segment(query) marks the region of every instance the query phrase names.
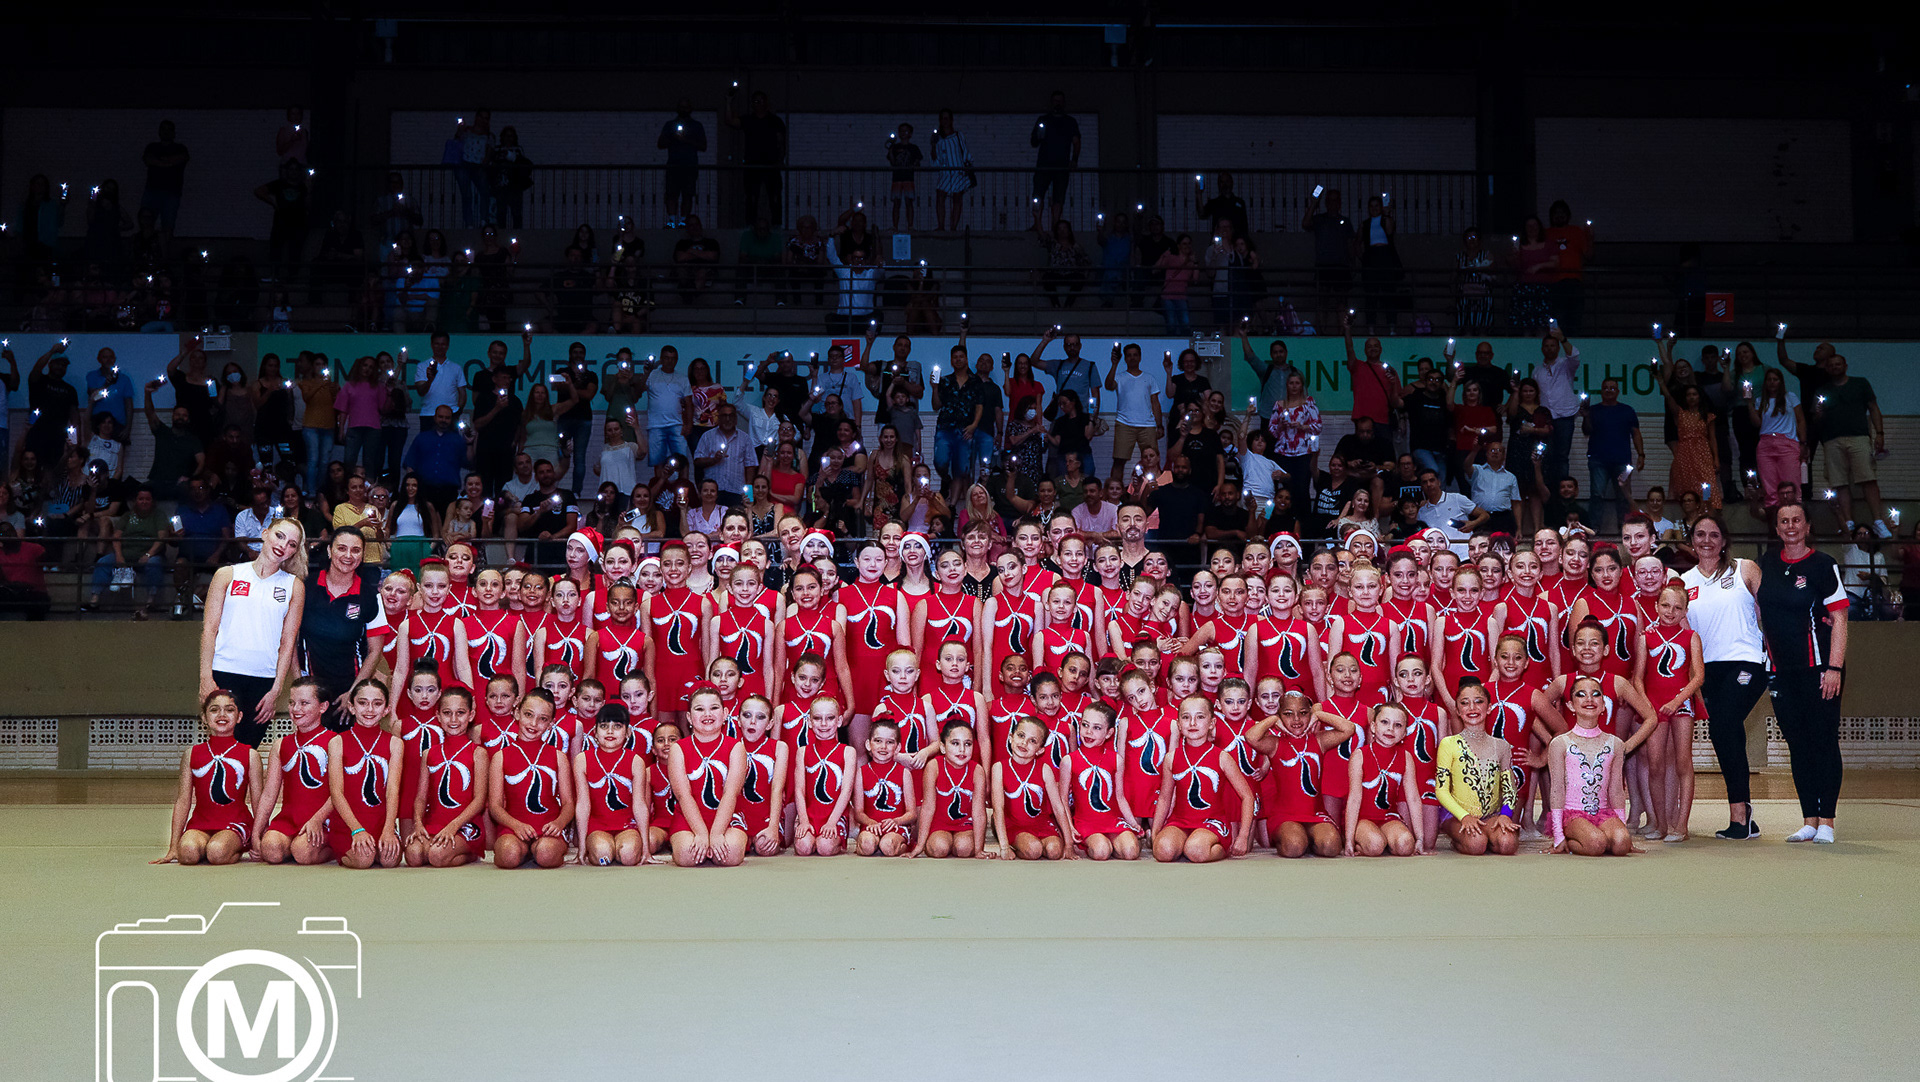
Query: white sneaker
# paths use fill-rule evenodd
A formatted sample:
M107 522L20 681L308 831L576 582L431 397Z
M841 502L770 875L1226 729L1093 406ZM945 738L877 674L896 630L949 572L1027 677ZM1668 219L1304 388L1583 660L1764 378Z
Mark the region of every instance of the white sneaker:
M1885 521L1877 519L1872 522L1872 530L1875 536L1882 539L1891 539L1893 535Z
M1836 840L1833 826L1823 825L1818 828L1813 839L1817 844L1833 844Z
M1817 831L1815 827L1810 825L1804 825L1784 839L1791 843L1804 842L1815 839Z

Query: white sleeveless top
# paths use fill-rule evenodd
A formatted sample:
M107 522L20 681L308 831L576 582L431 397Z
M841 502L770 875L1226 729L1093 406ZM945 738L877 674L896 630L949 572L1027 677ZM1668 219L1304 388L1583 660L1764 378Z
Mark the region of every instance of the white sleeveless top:
M1688 623L1700 637L1703 661L1707 663L1725 661L1765 664L1765 648L1759 624L1757 601L1747 588L1741 576L1745 560L1733 559L1730 569L1710 580L1695 569L1687 570L1680 578L1688 594Z
M295 578L283 569L263 578L257 573L252 562L230 565L232 577L225 595L220 623L216 636L212 669L228 673L272 679L277 675L284 620L293 594Z

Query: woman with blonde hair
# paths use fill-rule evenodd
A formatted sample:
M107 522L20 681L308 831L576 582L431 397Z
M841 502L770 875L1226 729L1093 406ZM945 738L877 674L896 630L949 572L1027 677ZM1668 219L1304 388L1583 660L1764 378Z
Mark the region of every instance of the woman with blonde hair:
M260 553L252 560L219 568L207 589L200 656L199 697L204 701L217 690L231 691L242 712L233 737L256 749L266 733L278 699L290 679L304 602L305 583L308 576L306 537L299 521L280 517L262 532Z

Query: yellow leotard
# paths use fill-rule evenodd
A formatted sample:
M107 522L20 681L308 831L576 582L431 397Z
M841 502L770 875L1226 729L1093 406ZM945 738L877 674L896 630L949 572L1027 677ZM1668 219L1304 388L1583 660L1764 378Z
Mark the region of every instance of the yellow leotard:
M1482 760L1476 757L1461 733L1442 739L1435 757L1435 794L1442 807L1456 819L1471 815L1485 819L1500 814L1503 807L1511 807L1517 803L1510 771L1502 768L1497 759Z

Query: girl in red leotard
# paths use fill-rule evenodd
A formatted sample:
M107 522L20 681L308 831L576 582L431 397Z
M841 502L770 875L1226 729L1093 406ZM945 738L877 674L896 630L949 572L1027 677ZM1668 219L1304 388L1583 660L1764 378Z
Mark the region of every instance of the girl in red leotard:
M1519 823L1524 837L1538 836L1532 798L1543 789L1533 784L1547 744L1566 725L1559 712L1544 690L1545 683L1535 683L1529 675L1532 661L1530 644L1517 634L1508 633L1497 642L1494 655L1495 679L1485 684L1490 700L1487 724L1490 733L1506 740L1510 746Z
M1194 654L1208 644L1217 645L1226 664L1225 677L1242 677L1245 670L1247 632L1259 619L1246 611L1248 593L1246 579L1236 573L1219 577L1216 595L1216 612L1203 619L1196 618L1193 637L1181 648L1183 654Z
M575 791L581 798L575 802L575 828L580 866L637 866L646 856L649 765L646 755L631 745L627 712L621 704L603 707L595 719L588 742L571 757Z
M1345 823L1345 807L1349 794L1348 780L1350 763L1368 736L1367 705L1358 698L1361 677L1358 664L1351 654L1343 651L1328 661L1326 681L1328 695L1316 705L1316 720L1332 728L1340 721L1346 722L1351 734L1328 750L1322 774L1322 796L1324 808L1336 823Z
M1173 741L1177 711L1160 703L1156 688L1147 671L1137 668L1122 674L1122 695L1127 706L1120 716L1117 740L1127 761L1122 773L1122 782L1130 807L1136 815L1135 822L1143 827L1150 826L1157 806L1162 762Z
M991 672L998 672L1008 656L1029 657L1042 625L1041 606L1044 602L1043 595L1026 590L1027 577L1016 553L1002 553L995 562L1000 574L1001 592L984 601L982 622L990 637L988 660ZM1037 535L1037 529L1030 523L1022 530L1023 536ZM1042 576L1051 579L1050 573L1036 567Z
M1163 761L1158 804L1151 830L1154 860L1169 863L1184 857L1192 863L1206 863L1246 854L1249 848L1254 805L1252 790L1236 763L1233 751L1215 742L1212 703L1197 694L1186 698L1178 704L1177 739ZM1225 817L1231 809L1236 818L1230 823Z
M875 717L867 742L867 761L859 766L852 802L853 815L857 830L854 851L863 856L899 856L908 852L913 844L911 825L918 821L914 773L911 765L897 755L900 745L899 724L889 717Z
M654 725L652 747L652 765L648 772L649 798L649 825L647 835L647 852L650 858L668 849L668 831L665 825L677 807L666 771L664 760L683 734L679 724L671 721L660 721Z
M725 607L707 623L707 656L732 658L741 669L744 693L764 695L774 699L779 648L771 613L778 608L778 595L762 589L759 569L755 565L742 562L729 573ZM762 609L762 596L768 594L774 599L774 608Z
M1452 733L1451 720L1432 698L1433 683L1420 658L1402 658L1395 672L1395 700L1408 711L1408 729L1405 741L1414 758L1416 772L1415 789L1420 799L1417 816L1410 808L1402 810L1407 822L1416 829L1425 850L1432 851L1439 831L1441 806L1434 789L1436 755L1440 741Z
M878 541L863 542L854 560L858 578L839 589L836 601L844 613L844 641L852 683L850 691L855 718L852 727L856 732L864 730L882 693L881 673L885 658L895 649L912 645L905 601L898 588L883 582L881 576L885 563L885 552Z
M260 781L253 749L235 739L232 733L241 720L240 704L232 693L223 689L209 693L201 708L201 719L210 736L191 747L181 756L176 797L166 853L156 863L227 865L238 862L249 846L254 817L250 808L260 802Z
M574 804L573 775L563 751L547 738L554 721L554 703L550 692L536 687L525 694L515 710L517 733L498 753L490 757L488 791L491 817L496 821L494 866L503 869L518 869L530 863L545 869L560 867L566 856L565 828L572 822Z
M403 758L402 742L382 727L390 712L387 686L375 680L362 680L351 692L352 727L329 740L327 759L332 809L329 820L329 845L344 868L396 867L402 859L402 846L397 830Z
M1645 744L1655 823L1661 826L1663 841L1685 841L1694 788L1691 750L1697 697L1705 676L1701 640L1688 624L1686 589L1678 583L1669 583L1657 591L1656 622L1645 630L1636 653L1636 681L1654 709L1658 730Z
M986 672L987 636L978 634L983 625L983 605L980 599L962 591L965 561L959 550L950 549L941 553L935 561L936 584L932 590L915 604L912 615L912 642L921 656L923 672L937 668L940 651L944 643L957 642L967 645L969 662L976 672Z
M745 749L737 737L727 735L727 709L718 690L702 685L688 695L688 732L668 756L667 768L677 807L667 826L675 865L691 868L710 862L718 866L735 866L743 861L748 844L747 832L733 820L744 778Z
M549 601L550 611L535 633L532 652L534 666L531 672L536 676L552 665L564 665L578 682L590 671L587 650L588 624L579 612L583 599L576 585L566 579L556 579L553 584Z
M874 709L874 718L887 717L896 723L898 735L898 755L916 772L940 752L932 707L927 695L921 692L919 658L910 647L898 647L885 656L882 677L882 693Z
M1275 571L1268 584L1268 616L1260 618L1250 630L1252 658L1247 666L1249 679L1257 682L1276 675L1287 691L1301 691L1310 698L1323 693L1324 668L1320 661L1321 641L1318 632L1296 612L1300 586L1292 576Z
M656 715L681 722L684 731L691 687L699 682L707 667L702 632L711 619L711 599L686 585L693 566L684 543L669 541L661 545L662 588L641 606L639 619L646 631L644 671L655 693ZM556 602L564 581L556 582Z
M395 701L393 716L394 728L404 747L399 808L399 835L404 840L412 835L414 803L420 786L422 764L426 752L439 743L442 733L438 720L438 704L443 685L434 667L424 661L415 667L408 679L402 695Z
M324 727L325 705L321 700L320 680L302 676L290 685L288 713L294 728L275 744L263 774L262 794L255 806L253 836L259 839L258 850L261 861L277 865L290 859L301 865L319 864L333 858L326 844L326 824L330 803L325 753L332 734ZM280 805L278 815L274 814L276 800Z
M1556 649L1560 614L1541 585L1542 566L1537 555L1529 549L1520 549L1513 554L1508 564L1509 584L1503 599L1501 636L1518 635L1527 654L1526 678L1541 687L1555 675Z
M1115 738L1117 715L1113 708L1102 703L1091 703L1082 710L1078 729L1079 741L1070 754L1063 788L1071 805L1072 838L1092 860L1135 860L1140 854L1139 841L1133 827L1135 816L1127 799L1124 778L1127 757L1119 754Z
M470 689L457 686L445 690L439 697L435 717L440 733L423 760L421 782L412 805L405 815L416 825L404 844L404 859L409 866L457 867L478 859L485 853L485 840L481 824L487 807L487 750L468 736L474 717L474 700Z
M858 778L854 748L840 742L838 732L842 716L837 700L822 694L807 704L808 735L795 760L794 792L795 798L794 851L797 856L832 856L844 850L846 843L846 816L853 788Z
M1073 836L1068 803L1055 770L1043 753L1050 736L1047 726L1035 717L1025 717L1016 722L1008 738L1007 757L997 758L992 767L992 787L996 843L992 854L1000 859L1045 860L1077 859L1077 852L1067 841Z
M1248 736L1248 743L1270 758L1274 789L1264 809L1269 837L1280 857L1298 858L1310 851L1319 856L1330 857L1341 855L1341 831L1322 806L1323 761L1328 750L1353 736L1354 723L1336 715L1316 715L1311 701L1302 691L1284 691L1278 711L1259 722Z
M472 687L472 675L462 623L451 604L449 575L444 561L430 558L422 562L419 575L422 607L408 614L405 635L400 646L397 673L414 671L422 661L434 661L443 685L456 682Z
M982 858L989 856L985 845L987 769L976 758L974 728L958 720L946 723L941 734L939 758L929 762L920 774L923 797L920 806L920 820L911 856Z
M1630 592L1622 590L1624 569L1619 552L1612 544L1603 543L1594 547L1590 565L1590 585L1577 595L1567 619L1577 628L1591 618L1605 630L1608 638L1602 664L1605 671L1616 676L1632 676L1634 669L1634 650L1641 630Z
M519 615L503 607L504 577L498 569L487 569L474 576L470 607L465 608L461 626L466 642L471 674L479 687L499 675L519 676L520 667L512 645Z
M1411 750L1404 744L1410 715L1396 702L1372 707L1367 742L1354 756L1349 768L1349 797L1346 806L1345 855L1403 856L1426 852L1417 837L1394 809L1396 805L1419 806L1419 795L1414 788L1416 774Z
M606 587L605 607L606 615L587 635L586 652L590 660L589 670L602 685L614 693L627 678L643 674L646 648L647 630L636 618L639 605L638 589L629 583L617 582Z
M1347 652L1352 654L1360 666L1362 679L1359 697L1370 704L1387 699L1393 679L1390 643L1393 637L1393 619L1380 605L1384 582L1379 570L1367 562L1356 562L1350 569L1349 600L1343 611L1332 617L1328 648L1329 653Z
M782 812L787 803L787 785L791 763L788 748L774 730L774 717L771 701L762 695L748 695L740 704L738 719L740 739L746 751L745 770L739 806L755 855L776 856L786 843Z
M1452 708L1452 694L1463 677L1471 675L1484 681L1490 676L1491 646L1499 631L1495 617L1481 599L1480 578L1476 569L1461 567L1453 575L1447 604L1433 613L1429 629L1430 648L1429 671L1434 679L1436 696L1449 713Z
M1048 589L1043 611L1045 618L1044 628L1033 644L1032 665L1035 672L1058 672L1067 655L1075 653L1091 656L1093 641L1090 629L1077 626L1078 620L1075 587L1065 582L1057 582Z

